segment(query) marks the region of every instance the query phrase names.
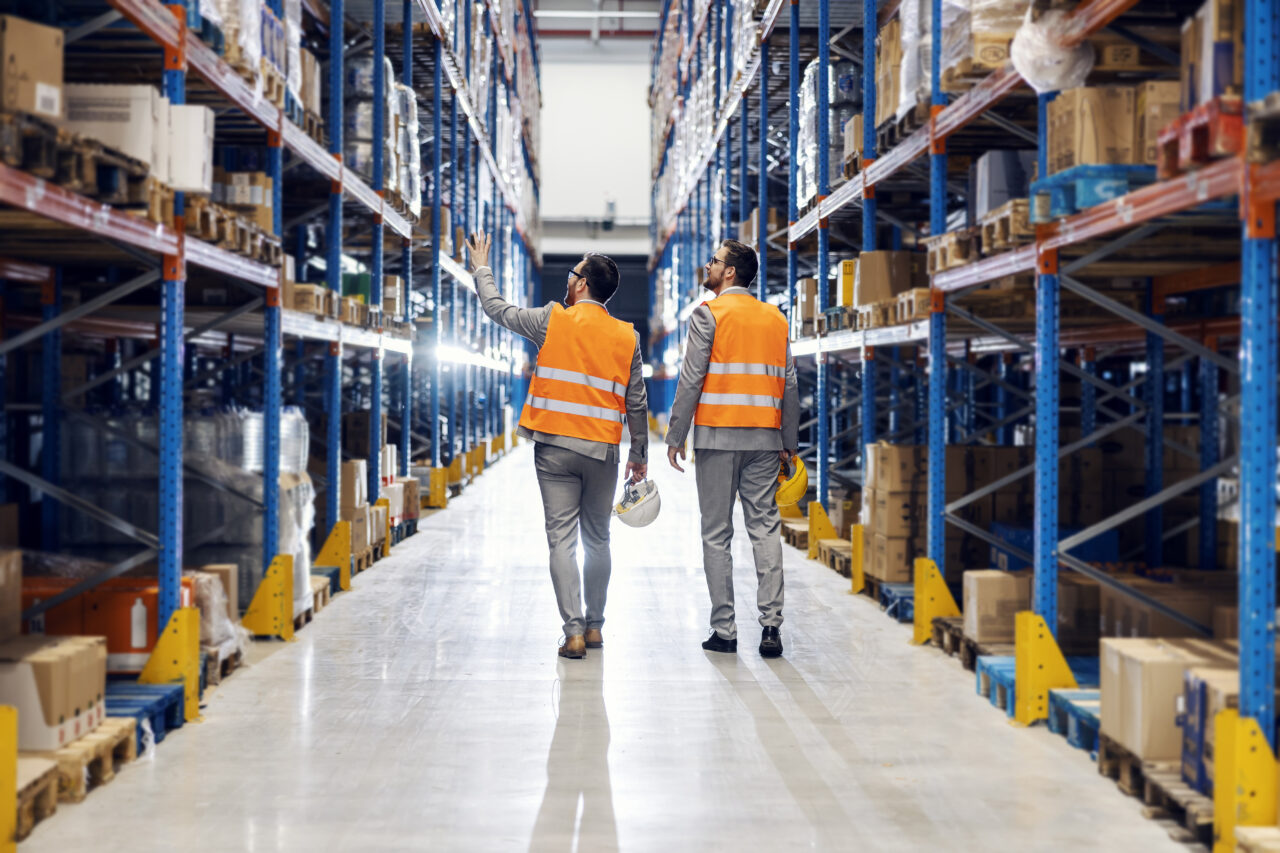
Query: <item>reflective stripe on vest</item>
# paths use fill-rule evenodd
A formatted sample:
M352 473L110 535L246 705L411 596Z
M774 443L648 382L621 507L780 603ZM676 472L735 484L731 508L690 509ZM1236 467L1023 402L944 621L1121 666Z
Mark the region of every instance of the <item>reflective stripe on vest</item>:
M630 324L614 319L600 304L582 303L566 309L557 304L553 306L545 340L539 353L519 425L536 432L615 444L620 443L626 408L625 400L636 346L635 330Z
M787 321L776 307L760 301L748 293L724 293L708 303L717 324L707 371L694 422L701 426L780 429L788 335Z

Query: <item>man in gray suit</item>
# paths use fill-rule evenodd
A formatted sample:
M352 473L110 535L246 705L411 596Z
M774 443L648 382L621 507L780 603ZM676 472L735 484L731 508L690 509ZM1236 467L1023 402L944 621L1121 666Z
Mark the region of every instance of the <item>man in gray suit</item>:
M513 306L501 297L488 262L491 241L486 234L472 235L468 248L482 310L492 321L532 341L540 351L517 434L535 443L535 465L542 496L552 579L566 639L559 650L560 657L583 658L587 648L601 648L603 617L611 566L609 527L617 478L622 424L627 424L631 439L626 475L637 482L646 476L648 439L647 402L639 337L631 325L611 317L604 306L620 286L617 267L609 257L589 252L568 273L565 307L555 302L536 309ZM581 581L575 550L580 533L586 555ZM586 606L583 616L583 586Z
M684 357L666 439L670 464L680 472L687 434L693 425L697 486L701 512L704 567L711 601L711 635L703 644L704 650L735 653L737 644L730 544L733 532L734 496L741 499L748 536L751 540L758 581L757 601L762 629L761 656L778 657L783 651L779 628L782 622L783 582L780 518L774 495L781 464L789 461L798 447L799 399L786 319L776 307L757 300L749 290L759 264L753 249L735 240L725 240L705 267L704 287L716 295L692 312Z

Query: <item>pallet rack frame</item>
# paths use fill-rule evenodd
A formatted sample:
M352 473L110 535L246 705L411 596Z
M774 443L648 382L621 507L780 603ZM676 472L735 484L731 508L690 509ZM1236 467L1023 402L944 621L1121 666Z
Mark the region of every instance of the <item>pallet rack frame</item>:
M848 406L825 392L830 357L860 352L859 430L864 444L874 440L879 409L877 360L889 364L888 412L891 441L907 431L899 421L904 381L916 368L883 353L904 345L927 347L927 374L911 383L917 421L926 423L929 456L927 556L945 572L945 525L983 534L955 513L988 490L947 502L943 462L951 412L963 411L964 435L993 431L999 443L1011 443L1013 423L1034 413L1037 425L1034 463L1006 479L1035 475L1034 564L1034 610L1052 629L1057 623L1057 575L1060 563L1086 574L1099 575L1066 551L1097 533L1156 508L1178 493L1199 491L1200 518L1166 532L1157 513L1148 514L1145 557L1159 562L1164 539L1197 523L1201 533L1197 563L1206 569L1215 563L1216 480L1236 461L1218 457L1219 376L1224 369L1241 374L1240 501L1240 715L1258 723L1274 753L1276 376L1276 204L1280 197L1280 163L1251 164L1236 156L1138 190L1043 229L1033 244L933 275L930 317L904 326L860 331L841 330L791 343L798 360L814 357L819 384L810 420L820 431L816 453L819 502L828 500L828 424ZM929 154L930 233L945 232L947 139L1011 93L1022 81L1008 64L949 103L940 86L940 34L932 42L929 122L890 150L877 153L874 122L865 122L860 172L829 194L823 181L828 144L824 85L818 85L819 194L813 209L799 216L795 158L789 161L786 305L795 305L801 240L817 232L820 312L826 305L827 230L832 215L862 205L863 249L875 248L876 188ZM1149 233L1148 224L1214 199L1241 198L1243 261L1156 280L1146 314L1126 308L1070 278L1076 262L1059 262L1059 250L1101 237L1112 241L1094 260ZM1099 377L1098 349L1133 337L1112 327L1066 331L1059 326L1061 289L1089 300L1143 332L1149 378L1196 367L1201 401L1200 474L1167 487L1158 470L1165 439L1153 440L1165 421L1159 379L1112 384ZM1058 532L1058 459L1127 426L1148 434L1146 498L1113 518L1063 539ZM688 291L701 235L714 238L701 198L735 93L753 86L754 69L734 81L708 144L679 163L672 162L673 117L663 139L654 182L670 171L697 176L655 225L654 275L667 270L681 281L678 318L685 320L697 295ZM1034 273L1036 282L1034 346L953 303L959 293L1014 273ZM1252 103L1280 87L1280 13L1264 0L1245 0L1245 102ZM1242 320L1165 325L1160 314L1165 294L1239 282ZM1098 0L1075 9L1062 41L1075 45L1132 8L1135 0ZM1062 447L1057 434L1060 370L1081 380L1081 439ZM986 336L976 351L1001 353L994 372L980 370L948 340L948 313L979 327ZM863 113L875 115L875 0L863 0ZM798 135L800 3L791 0L789 43L790 78L789 139L793 151ZM689 93L688 56L710 5L685 2L680 95ZM767 75L760 74L760 220L766 220ZM819 79L823 81L830 37L827 0L818 0ZM673 367L683 330L667 329L654 376ZM1034 356L1034 385L1029 391L1013 380L1020 352ZM1048 94L1038 97L1040 174L1047 174L1044 143ZM1100 425L1099 409L1115 398L1137 408ZM781 4L771 3L760 24L761 41L767 43ZM975 391L994 385L994 417L977 406ZM1240 366L1220 352L1220 339L1239 336ZM653 65L658 69L670 1L664 5ZM1081 362L1035 356L1079 348ZM760 235L762 269L769 254L763 224ZM946 388L953 375L960 384L956 400ZM940 0L933 0L933 22L942 21ZM659 412L669 398L650 393ZM1166 360L1167 344L1183 353ZM1140 386L1145 401L1130 393Z

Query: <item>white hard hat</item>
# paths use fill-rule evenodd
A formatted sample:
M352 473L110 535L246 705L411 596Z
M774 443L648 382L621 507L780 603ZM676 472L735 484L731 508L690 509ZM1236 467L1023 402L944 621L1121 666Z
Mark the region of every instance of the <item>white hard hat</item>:
M629 481L625 484L621 501L614 506L613 514L630 527L643 527L648 525L658 516L661 505L661 501L656 482L645 480L638 483Z

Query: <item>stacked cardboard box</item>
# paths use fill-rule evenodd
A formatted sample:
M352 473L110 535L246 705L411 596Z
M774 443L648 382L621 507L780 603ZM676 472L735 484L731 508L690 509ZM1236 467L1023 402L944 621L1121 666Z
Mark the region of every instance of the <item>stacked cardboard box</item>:
M1142 761L1177 761L1181 758L1182 732L1178 724L1179 702L1184 693L1184 678L1187 670L1194 667L1235 667L1236 651L1228 642L1192 639L1108 638L1102 639L1100 658L1100 729L1102 734L1114 740Z
M876 44L876 108L875 123L877 128L894 118L900 98L901 74L900 68L903 57L901 46L901 22L895 17L880 30Z
M5 58L0 67L0 109L11 112L24 112L49 121L60 121L65 115L66 109L63 78L63 32L60 28L47 26L10 15L0 15L0 54Z
M965 571L963 575L963 600L964 636L979 643L1010 643L1014 642L1015 614L1030 607L1032 574L1026 571L1015 572L985 569Z
M1179 93L1172 82L1151 82L1136 86L1082 87L1061 92L1049 106L1048 127L1048 161L1050 174L1083 165L1154 164L1158 132L1177 114Z
M401 320L404 314L405 296L403 279L397 275L386 275L383 282L382 307L383 317L390 320Z
M752 247L759 251L758 238L758 232L760 220L760 212L758 207L753 209L747 221L740 223L739 228L738 240L743 243ZM766 225L768 234L776 233L784 227L779 218L779 214L777 208L768 208Z
M1236 599L1236 577L1232 573L1185 570L1160 573L1164 579L1159 581L1130 574L1117 575L1117 579L1155 601L1190 618L1201 625L1213 626L1216 609L1220 606L1231 606ZM1198 632L1161 612L1149 604L1105 585L1100 590L1100 634L1105 637L1160 637L1173 638L1198 636Z
M351 530L351 546L353 553L361 553L372 545L370 517L371 510L367 502L367 491L368 483L367 464L365 459L354 459L343 463L341 473L340 506L341 519L350 522Z
M870 251L861 253L858 258L853 291L853 306L860 307L894 299L901 293L913 288L929 286L925 253L897 251Z
M214 169L212 201L225 206L267 233L274 233L273 180L265 171L228 171L219 167Z
M805 278L797 280L796 293L796 299L797 303L793 312L793 338L810 336L814 333L817 314L818 283L816 278Z
M56 750L91 732L105 719L106 641L101 637L79 636L51 637L33 635L14 637L0 643L0 702L18 709L18 749L26 751L45 751Z

